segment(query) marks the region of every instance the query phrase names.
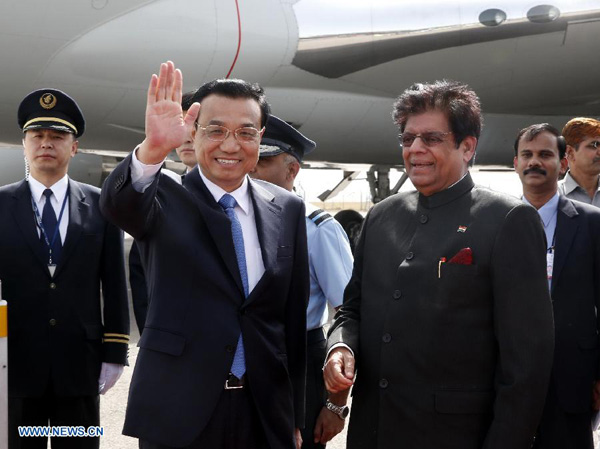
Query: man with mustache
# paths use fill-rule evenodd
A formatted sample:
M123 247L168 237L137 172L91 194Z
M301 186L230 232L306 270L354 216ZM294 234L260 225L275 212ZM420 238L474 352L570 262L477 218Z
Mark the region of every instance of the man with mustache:
M598 209L560 195L558 191L558 176L568 168L565 157L566 143L558 130L549 124L535 124L521 130L515 142L514 166L523 185L523 201L537 209L544 226L547 243L547 266L548 284L553 302L555 329L555 349L552 373L544 410L534 447L536 449L593 449L591 422L593 410L600 409L600 383L599 379L600 355L598 341L600 322L597 316L600 300L600 213Z
M600 185L599 181L600 171L600 121L590 118L579 117L571 120L564 126L562 132L567 144L566 156L568 161L569 170L559 188L561 193L569 198L600 207Z
M553 351L552 309L546 283L543 230L535 210L508 196L474 185L468 169L475 152L482 125L480 103L475 93L467 85L447 80L413 85L403 92L394 106L394 119L397 124L406 171L417 191L398 193L375 205L366 217L356 251L352 276L328 337L329 356L324 368L325 383L330 392L346 391L356 379L348 434L347 449L482 449L530 449L543 408Z

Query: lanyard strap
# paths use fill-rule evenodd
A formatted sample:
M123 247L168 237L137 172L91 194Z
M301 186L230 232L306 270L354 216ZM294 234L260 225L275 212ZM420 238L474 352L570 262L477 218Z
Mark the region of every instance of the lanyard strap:
M60 224L62 219L66 204L69 196L70 190L68 187L61 208L54 233L50 242L46 231L43 226L42 219L40 215L39 210L32 196L31 201L33 210L36 217L36 223L40 231L44 238L45 242L49 249L49 263L52 264L52 247L59 233ZM49 202L51 198L47 198L46 201ZM53 207L51 204L47 204L48 206Z
M555 227L552 240L551 246L547 248L547 252L550 253L551 253L554 251L555 247L556 231L556 227Z

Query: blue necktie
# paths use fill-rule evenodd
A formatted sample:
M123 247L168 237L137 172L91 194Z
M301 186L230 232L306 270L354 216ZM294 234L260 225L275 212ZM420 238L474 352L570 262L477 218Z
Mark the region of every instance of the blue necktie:
M60 235L57 235L53 244L52 242L57 226L57 220L54 209L51 203L50 199L53 194L52 189L45 189L43 193L46 199L42 215L42 224L48 240L52 246L52 263L57 265L60 258L62 247ZM48 248L43 235L41 235L41 239L44 247Z
M235 213L234 209L237 203L234 197L226 193L219 201L219 204L223 209L231 222L231 228L233 241L239 270L244 290L245 298L249 293L248 278L242 229L241 225ZM246 370L244 349L242 335L240 333L231 369L231 373L239 379L243 376Z

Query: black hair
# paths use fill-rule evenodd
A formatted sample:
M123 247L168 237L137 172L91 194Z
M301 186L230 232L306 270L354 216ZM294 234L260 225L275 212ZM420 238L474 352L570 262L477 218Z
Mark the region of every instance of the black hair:
M478 139L480 135L483 121L481 113L481 107L479 99L475 93L468 85L450 80L439 80L432 83L417 83L412 85L399 96L393 107L393 119L403 133L409 116L419 114L436 109L446 114L457 147L468 136L472 136Z
M270 106L266 100L264 89L256 83L249 83L243 80L237 79L217 79L204 84L193 93L192 102L197 102L201 103L203 99L212 94L234 99L240 98L253 99L258 103L261 110L261 128L266 125L270 112Z
M566 141L557 128L547 123L540 124L534 124L520 130L514 144L514 148L515 156L518 156L518 145L522 138L529 142L533 141L537 136L543 132L548 132L556 137L558 150L560 159L564 159L566 152Z

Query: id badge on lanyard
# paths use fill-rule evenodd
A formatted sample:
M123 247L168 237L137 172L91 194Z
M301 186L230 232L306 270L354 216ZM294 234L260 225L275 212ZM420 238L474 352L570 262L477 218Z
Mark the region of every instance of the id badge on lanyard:
M554 261L554 248L553 246L548 249L548 250L546 254L547 264L547 278L549 282L552 280L553 267Z

